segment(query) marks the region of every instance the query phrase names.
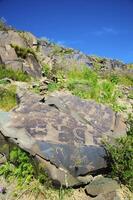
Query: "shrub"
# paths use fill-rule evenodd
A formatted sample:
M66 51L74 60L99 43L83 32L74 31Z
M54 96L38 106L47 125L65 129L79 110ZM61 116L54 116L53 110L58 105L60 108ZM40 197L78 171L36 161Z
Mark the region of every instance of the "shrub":
M25 81L23 82L28 81L32 78L27 74L25 73L20 70L14 70L10 68L11 69L7 69L4 65L0 65L0 79L9 78L15 81Z
M133 190L133 118L130 116L128 123L130 127L127 133L128 135L126 136L115 140L115 143L112 145L106 143L105 147L106 147L110 160L109 159L110 163L109 164L111 168L111 175L114 177L119 177L119 178L122 183L127 185L132 192Z

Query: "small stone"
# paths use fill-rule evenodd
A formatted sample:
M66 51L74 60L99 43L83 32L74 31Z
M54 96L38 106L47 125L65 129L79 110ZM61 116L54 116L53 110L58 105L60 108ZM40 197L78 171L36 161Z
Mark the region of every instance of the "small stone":
M77 179L81 182L85 184L86 184L90 183L93 179L93 176L89 175L85 176L78 176Z

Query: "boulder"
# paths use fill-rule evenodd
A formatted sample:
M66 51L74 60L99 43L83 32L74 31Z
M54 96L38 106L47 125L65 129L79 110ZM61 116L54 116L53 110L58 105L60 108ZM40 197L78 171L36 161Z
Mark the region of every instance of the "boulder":
M12 30L8 30L10 31L0 31L0 47L5 47L7 45L15 44L22 47L26 47L27 45L26 46L26 41L20 36L19 32Z
M41 77L41 67L38 61L34 55L30 54L28 54L26 59L23 59L19 57L18 56L16 53L14 48L10 46L12 45L10 44L16 45L22 48L31 48L33 47L33 43L37 42L37 38L30 33L26 32L19 32L11 30L8 31L0 31L0 64L4 64L6 68L11 68L14 70L19 70L23 71L36 78Z
M17 56L14 49L13 48L12 49L10 45L6 45L4 46L0 46L0 59L1 57L0 61L1 59L1 64L6 62L9 61L16 60L17 58Z
M86 186L86 193L91 196L94 197L99 195L100 194L104 194L112 192L120 188L119 184L114 180L110 178L106 178L100 175L101 176L96 176L90 184Z
M52 94L45 99L41 100L39 95L24 91L21 90L18 95L19 102L19 106L10 112L0 112L0 129L2 133L9 141L14 143L37 158L39 162L44 163L44 165L48 170L51 177L56 184L61 184L67 186L79 185L87 182L87 178L80 178L84 177L88 174L94 174L102 172L107 168L107 162L105 157L107 156L106 152L102 144L102 140L105 138L112 141L114 137L118 137L126 134L126 126L121 116L120 116L115 113L108 107L104 105L95 103L97 102L83 100L68 93L58 92ZM88 177L88 182L90 182L90 177Z
M25 71L29 74L34 77L41 77L41 67L37 59L38 58L36 58L31 54L27 56L26 61L28 65L24 65L23 70L24 71Z

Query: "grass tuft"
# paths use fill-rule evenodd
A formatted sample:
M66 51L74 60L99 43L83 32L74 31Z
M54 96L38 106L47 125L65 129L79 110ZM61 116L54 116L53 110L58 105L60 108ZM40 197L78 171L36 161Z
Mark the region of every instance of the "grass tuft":
M5 110L3 111L8 111L15 107L17 105L16 98L16 86L12 85L10 85L3 87L4 86L0 86L0 109Z
M8 78L11 79L15 81L21 81L26 82L31 80L31 77L27 74L23 72L20 70L7 69L4 65L0 65L0 79Z

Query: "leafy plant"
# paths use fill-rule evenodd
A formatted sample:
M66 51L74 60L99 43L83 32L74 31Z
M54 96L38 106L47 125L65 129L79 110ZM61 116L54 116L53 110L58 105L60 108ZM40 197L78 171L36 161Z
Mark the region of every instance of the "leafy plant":
M6 179L7 178L11 180L15 177L17 177L18 183L20 185L24 184L22 183L28 184L34 179L36 178L40 183L44 184L45 181L50 183L50 180L47 174L44 170L36 169L36 165L35 163L29 154L26 152L17 147L14 147L11 151L10 153L8 162L7 162L1 166L0 167L0 175L4 175Z
M32 164L31 163L30 159L27 154L27 153L16 147L10 152L10 156L9 161L0 167L0 175L5 175L5 178L11 178L9 179L16 177L18 178L18 181L21 185L23 182L28 183L30 182L34 174L34 169Z

